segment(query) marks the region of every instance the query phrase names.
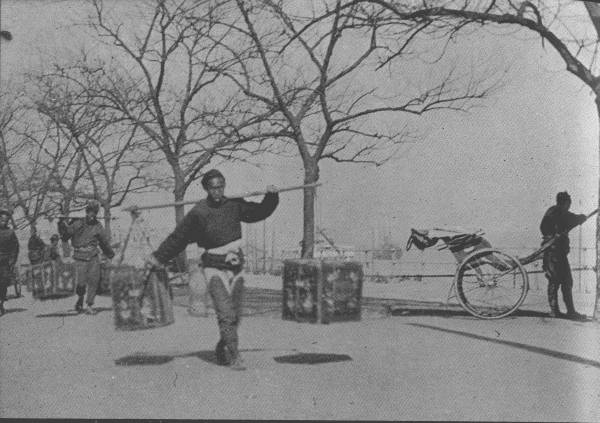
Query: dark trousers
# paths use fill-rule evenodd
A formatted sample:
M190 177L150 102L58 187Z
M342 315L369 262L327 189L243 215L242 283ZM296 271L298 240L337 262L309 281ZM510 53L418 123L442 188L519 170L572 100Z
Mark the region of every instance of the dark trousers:
M6 257L0 257L0 301L2 302L6 301L7 293L7 289L9 285L16 283L16 275L17 277L15 266L11 265L10 260Z
M550 249L544 253L543 260L543 269L548 280L548 299L551 310L558 312L558 289L560 287L565 304L567 308L567 313L571 313L575 312L572 296L572 291L573 281L569 262L566 253Z
M101 275L99 256L95 256L88 261L78 260L74 260L77 284L76 289L77 295L81 298L85 295L87 287L87 295L86 302L89 306L93 305L100 281Z
M13 282L14 274L13 269L8 266L8 264L0 264L0 301L6 301L7 291L8 286Z
M238 335L237 330L241 320L242 304L244 289L244 280L240 276L236 277L234 282L231 287L231 294L224 284L230 284L224 273L220 272L223 276L218 276L212 272L211 276L207 275L208 283L208 291L212 299L216 314L220 337L219 343L217 346L217 354L219 354L219 348L223 346L228 349L231 359L234 360L239 356L238 345Z

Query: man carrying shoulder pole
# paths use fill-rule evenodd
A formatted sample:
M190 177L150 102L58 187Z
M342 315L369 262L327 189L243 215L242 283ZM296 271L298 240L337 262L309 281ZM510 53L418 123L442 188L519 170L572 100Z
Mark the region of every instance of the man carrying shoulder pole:
M76 272L76 292L78 299L74 309L79 313L84 312L93 316L96 312L93 308L94 301L101 277L99 247L107 258L111 259L115 254L110 245L103 226L97 219L100 206L97 200L89 200L86 206L86 217L82 219L74 219L70 222L66 222L65 219L59 219L58 228L64 241L70 240L73 248L73 256ZM86 309L84 311L83 304L87 289Z
M208 196L196 204L186 215L174 230L146 260L146 266L151 267L164 265L193 242L205 250L201 257L201 272L193 272L198 276L203 277L214 304L220 335L216 348L216 353L219 364L226 365L235 370L245 370L238 348L238 336L237 329L240 323L242 308L243 287L244 281L241 275L244 259L241 248L242 242L242 233L241 222L252 223L263 220L270 216L277 207L279 200L278 189L269 185L261 203L247 201L242 198L229 198L224 195L225 185L225 178L219 170L211 169L202 176L201 183Z

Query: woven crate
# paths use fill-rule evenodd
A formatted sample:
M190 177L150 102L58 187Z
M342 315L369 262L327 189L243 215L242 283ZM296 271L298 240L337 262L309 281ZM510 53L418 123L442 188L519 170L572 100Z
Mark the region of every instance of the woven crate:
M174 323L174 318L171 292L168 285L166 272L164 270L151 272L146 281L145 280L147 274L145 270L136 268L132 266L110 266L108 272L110 281L113 304L115 328L119 330L134 330L156 328Z
M282 319L287 320L293 320L301 322L326 323L341 321L355 321L361 319L361 304L363 273L361 264L356 262L308 259L284 260L283 277L283 304Z
M69 263L53 262L54 293L54 295L65 296L74 295L76 286L76 272L74 263Z
M37 299L41 299L53 296L54 294L54 267L52 262L44 262L31 266L31 289L33 298Z
M74 295L76 282L75 275L75 269L73 263L63 263L52 261L49 261L27 267L25 271L25 280L27 288L35 299L44 299L58 297L64 297Z
M43 287L43 273L42 264L36 265L31 265L27 268L26 273L26 282L28 290L33 293L34 291L39 292Z

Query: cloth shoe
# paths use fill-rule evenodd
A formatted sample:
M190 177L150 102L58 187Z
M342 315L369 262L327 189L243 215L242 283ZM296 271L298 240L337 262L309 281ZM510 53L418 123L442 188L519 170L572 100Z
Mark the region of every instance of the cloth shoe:
M85 314L90 315L94 315L98 313L93 309L91 305L88 305L85 310Z
M245 365L243 364L243 360L238 355L238 357L234 359L228 367L232 370L239 371L243 371L247 369Z
M568 320L582 321L587 319L587 316L585 314L581 314L575 311L570 311L572 312L568 312L565 316L565 318L570 319Z
M549 317L554 318L561 318L565 316L565 314L559 311L558 307L555 308L551 308L550 312L549 313Z

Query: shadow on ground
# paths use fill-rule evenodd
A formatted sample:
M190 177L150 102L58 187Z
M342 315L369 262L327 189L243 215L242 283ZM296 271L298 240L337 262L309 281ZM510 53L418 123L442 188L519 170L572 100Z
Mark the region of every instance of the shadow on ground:
M51 295L47 295L40 297L34 297L35 300L44 302L45 301L53 300L62 299L68 298L73 296L73 294L49 294Z
M212 364L219 365L217 362L215 351L211 350L204 350L195 352L176 354L159 354L137 353L119 358L114 363L119 366L158 365L166 364L177 358L195 357ZM308 365L346 361L352 361L351 357L345 354L313 353L295 353L295 354L273 357L274 361L284 364L310 364ZM267 349L243 349L239 352L253 352L268 351Z
M85 316L85 313L78 313L77 311L73 310L66 310L68 311L55 312L53 313L39 314L34 317L39 318L45 318L60 317L79 316L80 314L84 314ZM107 311L111 311L114 309L111 307L93 307L97 314L103 312Z
M26 311L28 309L22 308L6 308L5 310L5 314L15 313L20 312Z
M274 360L279 363L294 364L311 364L309 365L318 364L336 362L346 361L350 361L353 359L351 357L345 354L317 353L296 353L296 354L274 357Z
M214 350L204 350L196 352L175 354L159 354L137 353L119 358L120 359L115 360L115 364L121 366L144 365L158 365L165 364L177 358L195 357L212 364L218 365L215 352ZM267 351L266 349L241 349L240 352L246 352Z
M432 305L432 307L420 307L420 308L396 306L390 308L389 314L393 316L426 316L449 317L469 317L476 318L463 309L458 307L454 308L442 308L436 305ZM534 310L517 310L508 316L504 317L504 319L522 317L548 317L548 313Z
M430 325L414 323L409 323L409 325L421 328L444 332L492 343L508 346L525 350L530 352L544 355L564 360L598 368L600 368L600 362L575 355L545 348L517 342L488 337L467 332L444 328Z

